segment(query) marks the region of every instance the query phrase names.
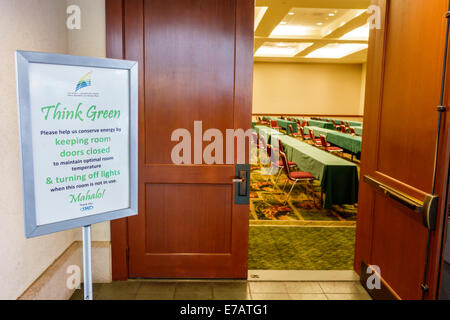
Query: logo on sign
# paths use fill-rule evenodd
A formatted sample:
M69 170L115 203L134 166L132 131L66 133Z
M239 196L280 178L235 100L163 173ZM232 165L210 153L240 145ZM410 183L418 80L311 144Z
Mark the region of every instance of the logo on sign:
M68 96L73 97L93 97L97 98L101 95L97 92L91 92L86 90L82 90L82 89L93 86L92 76L93 72L91 71L86 74L77 82L75 86L75 90L72 92L68 92Z
M78 82L76 86L75 92L77 92L81 89L85 88L86 87L92 86L92 72L89 72L81 78Z
M89 206L85 206L80 209L82 212L89 211L93 209L95 207L91 205Z

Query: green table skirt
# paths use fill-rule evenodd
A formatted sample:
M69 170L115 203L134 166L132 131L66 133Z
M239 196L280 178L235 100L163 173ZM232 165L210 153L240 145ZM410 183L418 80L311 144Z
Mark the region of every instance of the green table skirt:
M294 130L294 133L297 133L298 131L298 127L297 123L291 121L279 119L277 121L278 126L282 127L285 131L286 129L286 133L289 134L291 133L289 129L289 125L291 125L293 130Z
M326 129L330 129L332 130L334 129L334 125L330 122L314 120L309 120L309 125L312 126L318 127Z
M327 141L348 151L354 154L357 154L361 152L362 138L359 136L351 136L353 135L338 132L334 132L327 135Z
M295 162L301 171L309 172L321 181L321 186L325 195L324 208L331 208L332 205L353 204L357 202L358 198L358 175L357 166L353 163L336 156L293 138L285 135L281 135L277 137L283 142L287 156L289 160Z

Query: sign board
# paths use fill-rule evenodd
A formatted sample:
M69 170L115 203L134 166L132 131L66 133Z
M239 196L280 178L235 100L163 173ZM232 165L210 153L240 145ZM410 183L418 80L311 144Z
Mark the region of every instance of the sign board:
M23 196L26 237L33 237L137 214L137 183L138 93L137 62L30 52L16 51L16 61L23 184Z

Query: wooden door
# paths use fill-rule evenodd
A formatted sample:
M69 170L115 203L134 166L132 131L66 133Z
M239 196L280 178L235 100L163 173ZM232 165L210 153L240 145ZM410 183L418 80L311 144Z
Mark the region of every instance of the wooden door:
M130 277L183 278L246 278L248 249L248 205L235 204L233 179L235 175L235 165L215 164L175 165L171 159L172 148L178 143L171 141L172 131L181 128L188 129L194 141L194 121L202 121L203 132L211 128L219 129L225 138L226 129L251 129L252 68L253 64L253 28L254 0L132 0L121 1L107 0L108 53L113 57L121 57L139 62L140 83L139 124L139 216L112 223L113 255L113 278L118 279ZM209 141L195 146L205 147ZM192 141L192 160L193 164L194 145ZM128 246L128 266L125 251Z
M371 3L381 7L382 23L380 30L372 30L369 47L367 84L361 171L362 181L366 175L400 192L407 198L423 201L426 195L432 193L433 173L438 122L437 107L440 103L441 83L444 58L446 20L445 16L449 4L448 0L423 1L419 0L378 0ZM360 185L360 196L357 229L355 268L364 277L367 271L361 265L377 265L380 269L383 287L391 297L402 299L421 299L425 267L428 231L422 222L422 215L377 191L363 180ZM445 208L444 199L448 170L448 117L444 112L435 193L440 196L437 229L431 233L429 264L426 284L429 288L424 297L431 299L436 297L442 227ZM448 106L448 91L445 102ZM378 291L372 290L376 297Z

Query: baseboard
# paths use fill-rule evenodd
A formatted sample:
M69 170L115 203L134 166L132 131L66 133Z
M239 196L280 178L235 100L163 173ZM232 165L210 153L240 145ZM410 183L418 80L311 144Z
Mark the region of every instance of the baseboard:
M67 300L72 296L74 289L67 288L66 284L68 277L67 268L72 265L79 265L82 273L82 243L79 241L75 241L25 290L18 300ZM110 242L106 241L92 241L93 279L93 283L107 283L111 282L111 247ZM81 280L83 279L81 273Z
M400 296L392 289L382 277L378 275L380 279L381 287L380 289L369 289L367 286L367 281L371 274L369 274L365 271L368 269L368 265L363 261L361 263L361 269L360 280L362 285L374 300L401 300Z

